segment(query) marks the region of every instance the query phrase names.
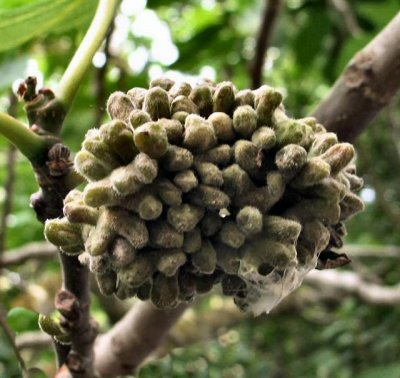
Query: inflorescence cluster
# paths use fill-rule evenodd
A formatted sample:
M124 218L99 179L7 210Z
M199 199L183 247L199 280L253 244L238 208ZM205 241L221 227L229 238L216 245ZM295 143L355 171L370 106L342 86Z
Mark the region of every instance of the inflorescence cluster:
M152 81L149 89L134 88L126 93L114 92L108 100L107 109L112 121L88 132L82 146L75 158L75 169L89 181L83 191L72 190L64 201L64 218L46 222L45 231L47 239L69 254L80 254L81 263L87 264L96 277L101 292L106 295L114 294L121 299L136 296L143 300L150 299L158 308L170 308L193 299L196 294L208 292L216 284L221 283L223 294L232 296L240 308L258 313L270 310L280 299L299 286L307 272L315 268L319 254L333 247L340 247L345 233L344 222L363 208L363 203L354 192L361 188L362 182L351 163L355 153L352 145L338 142L336 135L328 131L313 118L292 119L285 115L281 93L265 85L256 90L238 90L229 82L214 83L204 82L193 88L188 83L179 83L164 78Z

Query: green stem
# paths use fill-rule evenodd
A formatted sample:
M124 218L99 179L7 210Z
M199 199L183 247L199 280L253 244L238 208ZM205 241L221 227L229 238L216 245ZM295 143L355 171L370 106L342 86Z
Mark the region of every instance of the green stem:
M23 123L5 113L0 112L0 133L19 149L21 153L27 157L30 161L34 161L38 159L46 149L48 145L45 139L36 134L32 131Z
M66 111L68 111L79 88L83 78L87 70L90 66L94 55L100 46L106 35L109 27L113 21L116 10L121 0L100 0L93 20L84 38L66 70L61 80L58 90L57 97L64 106Z

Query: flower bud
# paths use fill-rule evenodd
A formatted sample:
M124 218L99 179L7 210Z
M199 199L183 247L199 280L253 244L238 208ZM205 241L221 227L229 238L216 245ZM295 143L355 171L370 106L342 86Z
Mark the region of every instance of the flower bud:
M161 77L159 78L153 79L150 83L150 88L157 87L157 86L160 87L166 91L168 91L172 88L175 83L174 81L166 77Z
M241 209L238 213L236 217L236 222L241 231L248 237L250 237L262 231L263 225L263 220L262 215L259 209L255 207L250 206L246 206Z
M220 231L218 235L220 241L228 246L232 248L238 249L244 244L245 240L245 235L240 229L237 224L231 221L224 222Z
M162 165L167 171L174 172L185 170L191 167L193 163L193 154L188 150L184 148L173 145L170 145L162 159Z
M229 207L230 202L230 198L222 191L214 187L209 186L200 184L188 194L188 198L190 202L196 205L204 207L210 210L217 210Z
M200 230L197 226L192 230L184 233L184 237L183 246L182 248L185 253L193 253L199 251L201 247L202 243L202 239Z
M212 113L213 107L213 101L211 89L208 85L200 85L195 87L190 94L189 99L193 101L196 105L199 111L199 114L203 117L208 117Z
M255 131L252 136L251 140L256 147L265 151L267 151L271 149L275 146L276 142L276 138L274 130L268 127L261 127Z
M214 112L208 117L208 121L212 124L215 134L218 139L223 142L231 142L235 137L235 133L233 127L233 122L231 118L226 114L222 112Z
M190 114L199 114L199 111L196 105L192 100L185 96L181 95L175 97L173 101L171 103L171 112L172 114L176 114L182 112L184 112ZM173 118L176 119L178 118Z
M190 84L185 82L181 82L179 83L175 83L169 90L169 94L173 99L180 95L187 97L189 96L192 90L192 88Z
M168 223L165 221L157 220L157 221L150 223L149 226L150 242L151 246L158 248L182 248L184 238L183 233L178 231Z
M155 87L148 90L145 96L143 104L143 110L147 112L150 116L153 121L156 121L161 118L170 118L170 108L168 94L165 90L159 87Z
M141 126L146 123L151 122L151 119L148 113L140 109L133 109L129 116L129 123L133 130Z
M129 115L134 108L134 106L129 96L122 92L115 92L108 98L107 105L107 111L112 119L118 119L128 123L129 120Z
M194 152L202 152L206 151L215 146L217 142L213 127L212 127L211 123L196 115L191 114L186 118L185 125L185 129L184 134L183 145L189 149Z
M234 129L237 133L245 138L250 138L256 129L257 127L257 114L255 110L249 105L244 105L239 107L234 111L233 118L233 125Z
M195 163L195 169L199 177L201 183L207 185L219 187L222 186L223 182L223 177L222 173L219 168L215 165L211 163L203 162L199 163Z
M127 92L127 95L130 99L136 109L141 109L143 106L144 101L147 91L145 88L136 87L134 88L133 88Z
M149 122L135 129L134 134L134 139L136 147L142 152L145 153L151 157L156 159L159 158L165 154L167 150L169 144L166 130L163 128L159 122Z
M173 180L176 185L185 193L191 190L197 186L198 184L198 180L193 171L191 170L185 170L176 174Z
M213 112L223 112L227 114L230 114L235 102L235 89L232 84L233 83L227 82L220 82L217 86L213 96Z
M201 249L197 252L193 253L191 256L192 265L201 273L206 274L212 274L216 267L216 252L213 246L209 240L205 239L203 241Z

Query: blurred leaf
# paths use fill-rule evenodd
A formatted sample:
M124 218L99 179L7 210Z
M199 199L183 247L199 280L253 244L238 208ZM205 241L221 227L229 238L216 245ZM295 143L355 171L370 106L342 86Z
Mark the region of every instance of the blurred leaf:
M385 365L369 368L357 375L353 377L356 378L374 378L378 377L391 378L397 378L399 377L400 367L400 363L396 363L394 364Z
M43 371L37 368L29 368L25 373L23 378L46 378L47 376Z
M28 66L28 61L29 57L26 55L21 55L14 58L7 59L0 63L0 72L2 73L0 77L0 89L7 88L5 87L10 87L13 82L18 79L21 78Z
M43 37L44 35L53 31L61 30L64 31L75 27L82 24L83 21L87 19L88 14L86 6L95 4L93 0L43 0L14 8L0 8L0 34L2 37L0 40L0 51L11 49L20 45L39 36Z
M36 330L38 329L38 320L39 314L31 310L21 307L16 307L9 311L7 316L7 320L11 328L17 333Z

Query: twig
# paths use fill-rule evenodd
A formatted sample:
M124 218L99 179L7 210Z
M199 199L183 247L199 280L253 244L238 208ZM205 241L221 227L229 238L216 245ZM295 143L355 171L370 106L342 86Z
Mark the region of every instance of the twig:
M19 350L28 349L47 348L52 346L52 340L51 336L41 332L37 331L33 331L31 332L25 332L16 336L15 341L16 346Z
M6 138L17 147L19 151L31 161L39 160L47 152L48 146L46 139L41 137L29 129L25 124L5 113L0 112L0 134Z
M387 305L394 306L400 304L400 287L399 285L391 287L378 285L363 281L355 272L340 272L332 270L328 270L326 271L311 271L306 277L306 282L310 284L317 285L319 288L326 287L343 290L348 293L358 295L364 302L374 305Z
M346 0L330 0L330 2L335 9L340 15L342 17L345 24L351 36L355 37L359 36L362 32L352 8Z
M6 246L7 224L7 219L12 210L13 199L15 178L15 169L17 153L15 146L11 144L9 147L7 155L7 163L8 171L6 181L4 186L5 192L5 199L0 221L0 260ZM9 98L10 103L8 107L8 114L15 117L17 109L17 99L15 95L11 92Z
M353 141L356 137L391 99L400 87L400 11L394 18L364 49L357 53L343 73L336 82L327 98L318 106L314 113L315 117L331 131L336 132L341 140Z
M16 356L19 362L21 368L25 373L26 369L26 366L24 361L16 345L15 340L15 333L9 326L6 317L6 310L0 302L0 327L2 328L6 338L10 344L13 349Z
M138 302L110 331L98 338L95 345L95 370L100 377L104 377L111 378L126 374L130 374L138 369L145 360L156 348L166 336L171 326L173 325L186 309L186 305L181 305L175 309L167 311L155 309L151 303L147 302Z
M258 35L255 51L255 55L251 71L252 88L257 88L261 86L262 82L262 74L265 58L267 48L270 42L275 23L282 5L282 0L267 0L265 8Z
M119 0L100 0L93 20L84 38L74 56L68 66L61 80L58 90L57 97L68 111L78 90L85 74L91 63L93 57L103 41L112 22L117 8L120 2Z
M20 248L15 249L6 251L0 258L0 267L6 267L14 265L19 265L29 260L34 259L54 259L57 255L57 248L53 245L47 242L36 242L27 244Z

